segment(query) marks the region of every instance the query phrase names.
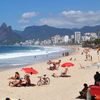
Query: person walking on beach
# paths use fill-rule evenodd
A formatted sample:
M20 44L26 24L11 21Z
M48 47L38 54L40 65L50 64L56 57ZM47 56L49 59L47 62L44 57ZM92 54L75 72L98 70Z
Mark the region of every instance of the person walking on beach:
M85 61L89 60L88 59L88 55L86 53L86 60Z
M71 61L72 60L72 56L69 60Z
M97 50L97 55L99 55L99 50Z
M83 52L80 54L83 55Z
M91 57L91 62L92 60L92 55Z

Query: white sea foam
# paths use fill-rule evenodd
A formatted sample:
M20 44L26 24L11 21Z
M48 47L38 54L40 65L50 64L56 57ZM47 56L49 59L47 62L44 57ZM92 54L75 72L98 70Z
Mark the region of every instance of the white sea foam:
M15 58L19 57L32 56L45 54L45 52L35 52L29 51L31 52L22 52L10 53L5 53L0 55L0 59L4 59Z
M14 47L13 49L12 45L9 49L9 47L1 47L0 52L0 67L5 67L3 68L10 66L10 67L13 66L22 66L35 63L43 61L46 61L50 59L54 59L60 57L62 57L62 53L65 52L70 52L70 51L69 49L65 50L64 48L56 47L34 47L36 48L32 47Z
M43 50L27 50L23 51L25 50L16 52L8 53L4 53L0 54L0 59L9 59L14 58L23 57L32 56L43 55L56 52L62 51L65 49L61 48L52 48L48 47Z

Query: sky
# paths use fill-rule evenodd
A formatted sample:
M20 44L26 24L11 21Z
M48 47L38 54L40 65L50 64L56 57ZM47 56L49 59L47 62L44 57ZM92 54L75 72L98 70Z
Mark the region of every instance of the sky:
M0 25L4 22L8 24L6 25L10 25L14 28L12 29L22 30L26 27L28 26L37 25L48 25L56 27L65 28L79 28L85 26L89 26L100 25L100 0L0 0Z

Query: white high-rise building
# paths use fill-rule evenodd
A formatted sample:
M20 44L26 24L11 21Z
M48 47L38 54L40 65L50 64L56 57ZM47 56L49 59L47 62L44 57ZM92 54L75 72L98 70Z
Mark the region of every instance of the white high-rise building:
M64 42L67 43L68 43L69 39L69 37L70 36L66 35L64 37Z
M75 43L80 44L81 40L81 32L75 32Z
M85 40L83 41L90 41L92 38L92 40L97 38L97 34L92 32L90 33L83 33L85 34L84 38L85 36Z

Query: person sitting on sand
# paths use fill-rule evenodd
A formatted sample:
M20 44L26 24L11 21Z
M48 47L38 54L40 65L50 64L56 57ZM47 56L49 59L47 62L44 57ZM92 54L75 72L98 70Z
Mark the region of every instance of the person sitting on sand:
M50 64L49 70L50 69L51 70L55 70L56 69L56 65L57 64L54 63Z
M20 78L20 74L17 72L15 72L15 76L13 76L7 79L19 80Z
M30 86L31 84L30 76L26 74L24 77L24 79L23 79L12 81L9 82L9 86L15 87L26 86Z
M65 71L61 73L60 77L62 77L67 76L68 70L68 68L65 68Z
M54 70L58 69L61 63L61 60L57 61L59 62L54 62L50 60L46 63L50 65L50 69L49 67L50 70Z
M9 81L9 86L16 87L17 87L21 86L22 80L23 79L18 79L20 80Z
M31 84L30 76L27 74L24 76L24 81L23 79L21 85L24 86L30 86Z
M50 65L49 70L56 70L57 69L56 64L55 62L51 62L50 59L48 63Z
M82 98L86 98L88 87L88 86L85 82L84 84L84 88L79 92L80 94L81 99Z

